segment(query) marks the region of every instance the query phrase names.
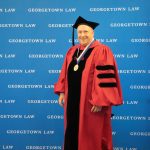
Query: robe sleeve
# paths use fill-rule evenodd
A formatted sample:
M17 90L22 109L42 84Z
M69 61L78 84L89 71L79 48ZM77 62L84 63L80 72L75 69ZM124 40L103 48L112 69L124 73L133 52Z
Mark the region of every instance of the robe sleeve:
M94 58L95 63L94 67L94 76L92 88L92 93L90 102L92 105L101 106L107 106L118 105L122 104L122 94L119 77L118 75L118 71L116 63L112 53L109 47L105 46L102 46L104 47L98 49L96 54Z
M66 75L67 71L66 73L67 67L67 53L64 61L64 62L62 66L61 72L58 80L57 83L54 84L54 93L59 95L61 93L65 93L65 81Z

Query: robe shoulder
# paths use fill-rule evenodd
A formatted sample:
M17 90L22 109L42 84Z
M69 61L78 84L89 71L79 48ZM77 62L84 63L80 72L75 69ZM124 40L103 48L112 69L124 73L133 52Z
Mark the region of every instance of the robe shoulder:
M99 43L101 44L96 45L95 48L96 49L95 52L95 58L97 61L98 59L100 63L101 60L101 63L113 63L111 61L115 60L114 59L114 57L111 49L109 49L111 48L106 45ZM105 62L109 60L110 60L109 62Z
M66 54L66 57L73 53L79 46L80 45L76 45L71 47L70 47Z

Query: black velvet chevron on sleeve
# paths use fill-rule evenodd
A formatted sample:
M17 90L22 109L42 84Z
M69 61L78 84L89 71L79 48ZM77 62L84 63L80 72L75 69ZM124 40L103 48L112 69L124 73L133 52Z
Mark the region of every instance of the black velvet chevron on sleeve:
M99 65L95 67L97 68L95 69L100 70L115 70L115 67L112 65L107 65L101 66Z
M99 73L97 76L97 78L102 79L108 78L106 79L112 78L116 78L116 77L115 73ZM102 66L101 64L101 66L99 65L95 67L97 68L96 69L99 71L116 70L114 69L116 68L112 65L106 65ZM98 84L99 86L104 88L111 87L117 87L117 83L115 82L102 82Z

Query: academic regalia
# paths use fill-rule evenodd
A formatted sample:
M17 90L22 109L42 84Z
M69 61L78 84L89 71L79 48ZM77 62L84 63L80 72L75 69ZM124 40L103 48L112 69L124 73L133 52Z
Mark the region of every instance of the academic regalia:
M71 47L67 53L64 62L60 75L58 82L54 86L54 91L56 94L65 93L64 110L64 117L65 135L64 150L112 150L112 140L111 117L111 111L113 105L118 105L122 104L122 95L119 78L117 70L117 66L114 58L110 48L103 44L95 40L93 44L92 44L82 60L81 60L79 64L79 69L76 71L72 71L75 64L75 59L79 48L79 55L84 48L84 47L79 44ZM102 106L102 110L99 112L91 112L92 105L98 106Z

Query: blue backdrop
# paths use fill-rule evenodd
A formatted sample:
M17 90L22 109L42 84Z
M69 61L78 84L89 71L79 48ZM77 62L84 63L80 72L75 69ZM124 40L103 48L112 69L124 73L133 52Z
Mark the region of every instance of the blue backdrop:
M124 105L113 108L114 117L112 117L114 150L150 150L150 111L149 107L150 101L150 63L149 59L150 39L150 29L149 10L150 2L147 0L121 0L117 1L111 0L88 0L76 1L72 0L68 1L62 0L29 0L31 1L23 0L1 0L0 3L0 149L27 150L35 149L52 150L61 150L63 142L63 109L59 106L57 101L58 97L53 93L54 83L57 81L65 55L71 44L72 25L79 15L91 21L99 22L100 26L95 29L95 38L101 42L111 47L117 62L123 91Z

